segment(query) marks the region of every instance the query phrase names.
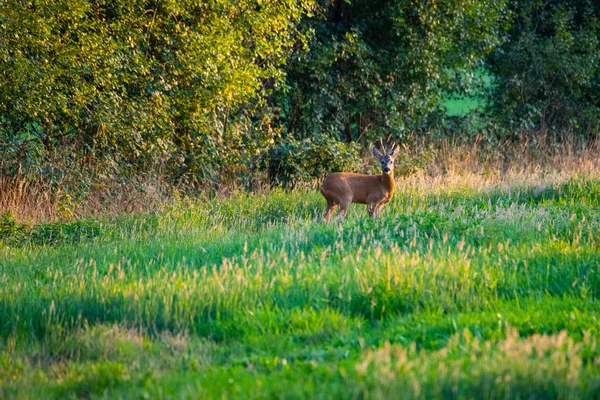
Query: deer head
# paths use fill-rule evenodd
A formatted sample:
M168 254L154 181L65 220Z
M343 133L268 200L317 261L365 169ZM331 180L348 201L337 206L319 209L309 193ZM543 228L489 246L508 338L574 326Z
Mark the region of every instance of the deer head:
M399 146L394 143L391 148L387 153L383 153L375 147L373 147L373 155L381 161L382 167L382 172L385 174L393 174L394 164L394 159L398 156L399 152Z

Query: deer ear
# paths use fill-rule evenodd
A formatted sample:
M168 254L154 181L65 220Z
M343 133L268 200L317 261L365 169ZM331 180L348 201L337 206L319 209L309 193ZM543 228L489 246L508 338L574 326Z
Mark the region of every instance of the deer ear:
M390 157L395 158L399 155L400 147L399 145L395 144L392 147L391 153L390 155L389 153Z
M373 147L372 153L376 158L380 158L384 156L383 155L376 147Z

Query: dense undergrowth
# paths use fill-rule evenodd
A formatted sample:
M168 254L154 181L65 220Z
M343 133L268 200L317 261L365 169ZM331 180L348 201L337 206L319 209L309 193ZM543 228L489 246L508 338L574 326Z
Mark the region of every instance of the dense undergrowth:
M517 184L487 178L488 184L404 182L380 219L370 220L362 206L353 205L346 220L326 226L320 222L324 200L315 191L277 191L262 195L241 194L224 200L180 200L153 214L26 226L3 214L0 231L0 398L26 397L275 398L388 398L397 397L504 398L594 398L600 395L599 295L600 281L600 180L594 175Z

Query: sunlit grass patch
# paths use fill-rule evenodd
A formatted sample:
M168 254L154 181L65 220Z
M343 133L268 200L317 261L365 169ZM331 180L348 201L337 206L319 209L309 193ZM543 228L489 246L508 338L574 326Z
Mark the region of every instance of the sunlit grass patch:
M535 334L522 339L515 330L509 329L506 338L497 341L481 340L475 337L467 330L452 337L444 348L431 353L419 352L414 347L390 346L388 342L383 346L365 353L355 367L359 375L365 377L365 392L369 398L386 398L400 396L404 398L440 397L465 398L543 397L562 398L591 398L597 395L600 388L600 352L596 338L586 333L582 341L574 341L564 330L555 335Z
M317 191L303 190L257 195L242 194L219 200L181 198L157 213L65 225L60 240L38 240L29 234L4 241L0 253L0 397L113 397L117 396L184 397L341 397L422 396L485 397L527 395L542 397L593 397L598 391L595 341L600 330L598 291L600 284L600 185L594 176L556 176L542 182L507 180L469 175L474 179L403 178L397 194L379 219L369 219L363 206L353 204L346 219L326 225L320 221L325 202ZM70 227L94 225L94 237L70 236ZM545 352L517 359L510 346L525 354L530 347L544 346ZM555 357L570 361L550 366ZM44 224L27 228L48 231ZM523 365L545 373L528 372ZM572 378L555 378L564 372ZM407 362L396 361L404 353ZM389 364L377 364L382 356Z

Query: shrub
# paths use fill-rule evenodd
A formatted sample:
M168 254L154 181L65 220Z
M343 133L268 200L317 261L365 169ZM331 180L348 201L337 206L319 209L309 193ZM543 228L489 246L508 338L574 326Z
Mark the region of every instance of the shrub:
M348 170L353 171L361 170L362 160L359 153L360 146L356 143L343 143L323 135L301 140L290 138L271 149L268 153L266 162L271 185L280 185L290 188L300 183L324 177L327 173Z

